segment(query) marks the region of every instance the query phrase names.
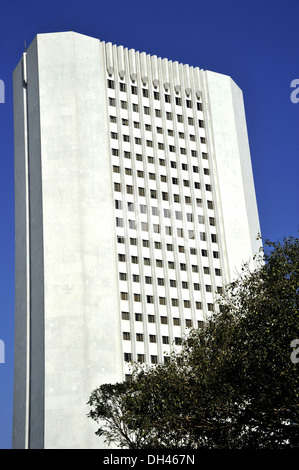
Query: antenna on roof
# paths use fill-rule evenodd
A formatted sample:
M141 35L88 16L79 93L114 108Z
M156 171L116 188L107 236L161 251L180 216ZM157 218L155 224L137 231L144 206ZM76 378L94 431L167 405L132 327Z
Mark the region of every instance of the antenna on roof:
M24 40L24 52L26 52L27 51L26 40Z

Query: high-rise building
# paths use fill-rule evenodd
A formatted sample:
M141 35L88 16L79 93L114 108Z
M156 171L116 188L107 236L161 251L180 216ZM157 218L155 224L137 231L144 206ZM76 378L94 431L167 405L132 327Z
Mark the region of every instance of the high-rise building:
M261 244L256 238L260 231L247 134L242 92L230 77L136 51L72 32L37 35L14 71L16 262L15 372L13 446L19 448L99 448L100 440L94 434L96 424L86 417L88 410L86 403L93 389L104 383L123 381L130 372L130 361L151 364L164 362L189 327L200 328L212 312L216 294L236 276L244 261L254 267L253 257Z

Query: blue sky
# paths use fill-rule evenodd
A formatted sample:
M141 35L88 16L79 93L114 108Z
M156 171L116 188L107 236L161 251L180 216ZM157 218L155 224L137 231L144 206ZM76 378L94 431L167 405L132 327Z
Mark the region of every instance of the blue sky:
M14 168L12 72L21 57L25 40L28 46L37 33L65 31L71 30L123 46L231 76L243 91L252 161L262 236L274 240L291 235L298 236L298 206L299 104L291 101L291 81L299 79L298 58L299 30L298 26L299 10L299 0L189 0L179 1L153 0L146 2L132 0L107 2L102 0L54 0L50 2L31 0L10 2L4 1L0 8L0 78L5 84L5 103L0 104L0 247L1 252L0 275L0 338L5 342L5 363L0 365L0 449L11 448L13 383L14 321Z

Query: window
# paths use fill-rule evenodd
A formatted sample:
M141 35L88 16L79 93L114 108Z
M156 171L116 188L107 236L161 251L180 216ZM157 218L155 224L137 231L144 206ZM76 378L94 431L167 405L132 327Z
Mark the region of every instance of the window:
M141 302L141 295L139 294L134 294L134 301L137 302Z
M170 279L170 287L176 287L176 280Z
M156 335L149 335L149 341L152 343L156 343Z
M137 362L145 362L145 355L143 354L137 354Z
M156 355L152 355L150 356L151 358L151 363L153 364L157 364L158 363L158 359Z
M221 276L221 270L219 268L215 268L215 275L217 276Z
M157 117L161 117L161 110L157 109L155 109L155 116Z
M130 340L130 333L128 332L123 332L123 339L126 340Z
M165 344L169 344L169 337L167 336L162 336L162 343Z
M188 282L184 281L182 281L182 288L184 289L188 289Z
M114 89L114 81L113 80L109 80L108 78L107 82L108 88L113 89Z
M116 116L110 116L110 122L115 123L117 122Z
M128 151L124 151L124 157L128 159L132 158L131 157L131 153Z
M170 112L166 112L166 119L168 120L172 120L172 113Z
M159 297L159 304L162 305L166 305L166 298L164 297Z
M192 327L192 320L190 319L186 319L185 321L186 327Z
M125 134L123 136L123 141L128 142L130 141L130 136Z
M205 288L206 292L211 292L212 290L211 285L205 285Z
M135 320L138 321L142 321L142 314L140 313L135 313Z
M144 265L148 265L149 267L150 263L150 258L145 258L143 259L144 261Z
M138 105L139 104L133 103L132 107L134 112L138 112Z
M178 303L178 299L171 299L172 306L178 306L179 304Z
M148 97L149 95L148 90L144 88L143 87L142 92L144 97Z
M190 125L194 125L194 121L193 118L189 117L188 118L188 124Z
M148 315L148 322L151 323L155 323L155 316L153 315Z
M119 227L123 227L123 220L122 218L118 218L117 216L116 221L116 226Z
M161 316L160 318L161 324L168 324L168 318L165 316Z
M111 106L115 106L115 99L113 98L109 98L109 105Z
M200 128L204 128L204 121L202 120L198 120L198 123Z
M195 283L193 284L194 290L200 291L198 290L200 290L200 286L199 283Z
M127 278L127 274L125 273L119 273L119 279L122 280L126 280Z
M136 333L136 341L138 341L142 342L143 340L143 334L141 333Z
M122 312L122 319L125 320L129 320L129 312L123 311Z
M118 139L118 134L114 132L111 132L111 138L114 139Z
M133 282L139 282L139 275L135 274L132 275L133 279Z
M164 286L164 278L157 278L157 281L158 285L163 286Z
M124 101L121 100L120 102L122 110L123 109L127 109L127 103L128 102Z
M159 100L160 99L159 92L154 91L154 98L155 100Z
M165 102L170 103L171 102L170 97L170 95L166 94L164 95L165 101Z
M126 362L130 362L132 359L132 354L130 353L124 353L124 359Z
M126 90L126 84L121 82L120 81L119 86L120 91L121 91L125 92Z
M131 90L132 94L138 95L137 94L137 87L135 86L131 86Z
M121 292L121 300L128 300L128 293L126 292Z
M190 301L188 300L184 300L184 307L186 308L190 308Z
M211 239L212 243L217 243L217 238L216 234L211 234Z
M181 104L181 98L180 97L176 97L175 99L176 105L180 106Z
M152 280L151 276L145 276L145 283L148 284L152 284Z
M186 104L187 108L192 108L192 101L190 100L186 100Z
M136 256L131 256L131 260L133 264L138 264L138 257Z
M145 106L144 107L144 113L148 115L150 114L150 110L149 107Z
M146 296L147 302L148 303L153 303L153 296L149 295Z
M117 149L112 149L112 155L117 156L119 156L119 150Z
M182 123L183 121L183 116L179 114L177 114L177 121Z

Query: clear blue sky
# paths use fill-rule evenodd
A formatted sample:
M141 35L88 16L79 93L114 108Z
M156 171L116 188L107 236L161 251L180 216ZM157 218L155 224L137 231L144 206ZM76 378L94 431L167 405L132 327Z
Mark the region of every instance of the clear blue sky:
M25 39L28 46L37 33L65 31L71 30L109 42L231 76L243 91L262 236L276 241L286 235L298 236L298 207L299 103L291 103L291 81L299 78L299 25L299 0L152 0L148 2L133 0L120 1L86 0L53 0L48 2L32 0L10 2L2 2L0 9L0 77L5 83L5 103L0 105L0 219L1 223L0 238L1 261L0 266L0 337L5 343L5 363L0 365L0 448L11 448L13 383L14 276L14 161L12 97L12 72L21 57Z

